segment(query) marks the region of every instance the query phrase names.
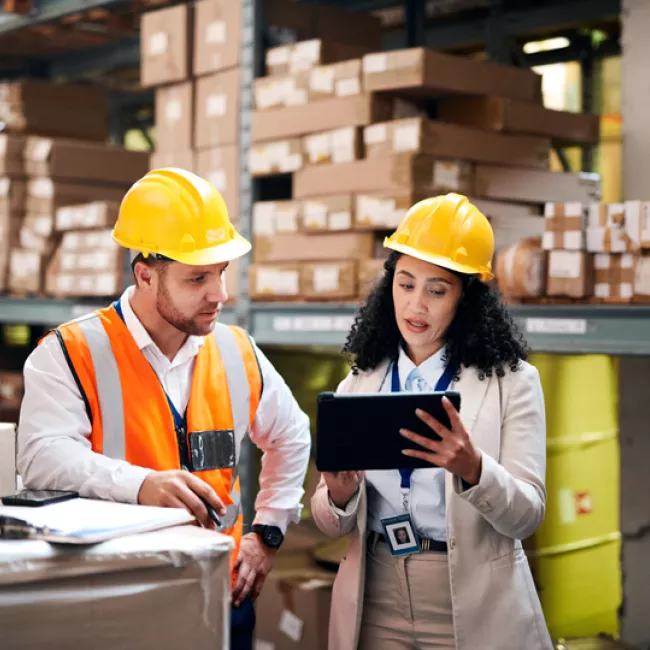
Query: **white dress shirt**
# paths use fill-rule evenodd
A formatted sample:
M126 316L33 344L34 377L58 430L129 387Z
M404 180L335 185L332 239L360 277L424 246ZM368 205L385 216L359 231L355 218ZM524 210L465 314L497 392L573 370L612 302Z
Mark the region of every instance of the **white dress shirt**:
M18 468L26 488L77 490L82 496L135 503L143 480L152 470L92 452L90 441L91 426L83 400L56 337L50 336L28 356L24 369L25 392L22 404L18 429ZM264 452L257 499L255 523L277 525L285 532L288 524L299 522L303 485L309 459L311 440L308 417L299 407L287 385L263 353L254 345L263 377L263 393L250 434L252 442ZM204 342L202 337L190 336L171 362L155 344L132 310L129 300L135 287L129 287L120 299L125 323L137 345L156 373L165 391L179 412L184 413L190 398L192 374L195 359Z
M415 469L411 475L411 484L409 496L409 507L411 518L419 534L425 537L442 541L446 540L445 509L445 470L433 467L429 469ZM379 533L384 532L380 522L384 518L404 514L400 484L401 478L398 470L366 471L366 478L368 505L368 528ZM445 368L443 360L444 348L416 367L400 346L398 361L398 370L401 390L406 391L433 391ZM392 388L392 365L382 386L381 392L390 392ZM424 382L419 388L416 386L418 374Z

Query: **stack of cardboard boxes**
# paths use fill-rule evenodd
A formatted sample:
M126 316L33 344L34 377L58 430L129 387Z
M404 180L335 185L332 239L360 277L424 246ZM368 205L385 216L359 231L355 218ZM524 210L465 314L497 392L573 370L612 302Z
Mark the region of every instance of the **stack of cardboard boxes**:
M93 87L69 87L71 95L81 102L78 125L73 119L65 120L65 110L70 110L72 118L77 114L67 101L61 100L63 107L59 111L57 102L53 99L51 119L33 103L42 96L28 92L29 84L23 88L22 113L26 119L13 121L16 131L21 125L21 133L0 133L0 278L0 290L20 295L42 293L46 271L59 243L54 217L60 207L98 200L119 201L130 184L147 170L147 155L104 144L107 134L106 128L105 95L99 93L105 104L98 101ZM57 137L43 137L42 133L53 133ZM84 105L84 96L90 104ZM98 104L95 113L93 101Z
M250 295L257 300L354 300L367 291L369 282L381 272L385 252L380 245L384 235L396 227L408 208L419 200L439 193L458 192L469 196L494 224L497 251L527 236L541 236L544 227L543 208L546 201L592 201L600 199L600 181L592 176L548 171L548 153L552 143L595 143L598 138L598 116L564 113L543 108L540 77L531 71L416 48L383 53L354 51L333 42L313 40L267 50L266 76L255 81L255 108L252 127L253 147L248 165L252 176L292 175L292 194L281 201L260 201L254 207L254 260L250 280Z

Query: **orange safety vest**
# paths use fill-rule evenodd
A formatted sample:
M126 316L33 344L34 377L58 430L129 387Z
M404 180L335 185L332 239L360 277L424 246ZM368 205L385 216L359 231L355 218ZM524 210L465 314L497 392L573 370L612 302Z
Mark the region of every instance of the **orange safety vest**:
M138 347L117 310L111 306L61 326L54 331L60 342L87 408L92 425L90 440L93 451L143 467L161 471L181 468L181 458L174 420L165 392L155 372ZM223 522L224 532L234 538L236 548L232 556L231 569L237 556L243 528L238 467L241 446L255 417L261 396L262 380L257 358L248 335L240 328L216 324L214 335L205 336L205 343L197 355L193 372L191 392L186 414L186 436L193 432L234 431L235 451L234 468L199 471L194 472L214 489L228 510Z

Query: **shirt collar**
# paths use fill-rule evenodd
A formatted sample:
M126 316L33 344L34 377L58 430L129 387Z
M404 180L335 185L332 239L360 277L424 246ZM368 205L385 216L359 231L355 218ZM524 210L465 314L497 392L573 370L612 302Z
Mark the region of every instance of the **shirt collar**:
M444 345L440 350L428 358L417 367L421 375L432 391L445 369L444 357L445 349ZM404 388L407 379L409 375L416 367L412 360L408 356L400 344L399 350L398 367L401 387Z
M133 285L125 290L120 299L120 303L126 326L140 350L150 347L152 347L162 354L159 349L134 312L130 304L130 300L135 289ZM196 336L190 335L177 356L188 357L196 355L204 344L204 338L200 336Z

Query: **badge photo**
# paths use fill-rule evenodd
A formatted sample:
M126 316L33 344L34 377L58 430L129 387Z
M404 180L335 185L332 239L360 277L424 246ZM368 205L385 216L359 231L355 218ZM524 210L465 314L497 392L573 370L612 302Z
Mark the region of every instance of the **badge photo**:
M390 548L392 555L396 556L400 556L412 554L420 552L421 548L418 536L413 526L411 519L409 515L402 515L385 519L381 522L384 529L386 539Z

